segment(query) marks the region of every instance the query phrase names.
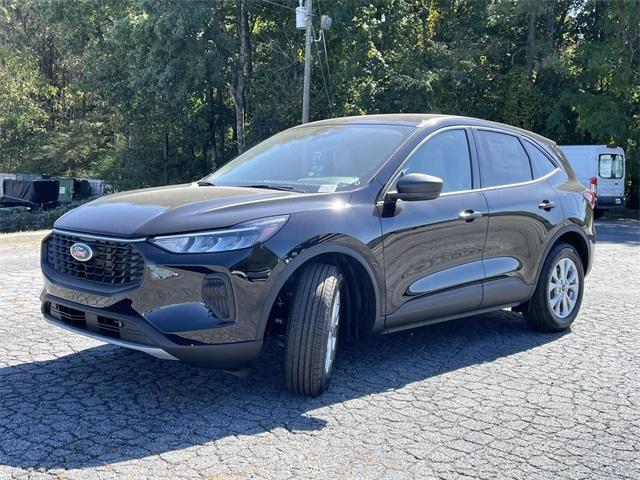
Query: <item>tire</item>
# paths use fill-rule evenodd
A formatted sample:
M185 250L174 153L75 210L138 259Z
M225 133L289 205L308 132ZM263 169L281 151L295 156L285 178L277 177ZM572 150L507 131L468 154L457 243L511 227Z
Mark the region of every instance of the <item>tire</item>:
M539 330L550 332L557 332L569 329L579 312L582 300L584 287L584 268L580 257L574 247L566 243L560 243L552 248L545 261L535 290L525 314L530 327ZM557 285L556 289L551 285ZM575 273L575 278L571 273Z
M293 393L314 396L320 394L329 386L335 355L341 312L340 304L342 280L341 272L336 266L322 263L314 263L305 268L300 276L288 317L285 339L285 372L287 388Z
M605 215L606 211L607 210L596 208L593 213L594 213L594 217L595 219L599 219L603 217Z

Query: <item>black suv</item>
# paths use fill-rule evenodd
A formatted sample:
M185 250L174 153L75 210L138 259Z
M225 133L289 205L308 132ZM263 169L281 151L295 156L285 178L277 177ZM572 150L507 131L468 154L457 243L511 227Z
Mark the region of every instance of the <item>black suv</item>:
M320 121L291 128L257 145L199 182L114 194L88 203L62 216L42 245L42 266L45 282L41 308L47 320L69 330L161 357L232 370L242 368L258 356L267 337L284 336L286 383L291 392L316 395L328 387L338 339L400 330L508 307L525 315L532 327L555 331L568 329L578 314L595 238L592 209L596 198L579 183L556 143L525 130L467 117L408 114L353 117Z

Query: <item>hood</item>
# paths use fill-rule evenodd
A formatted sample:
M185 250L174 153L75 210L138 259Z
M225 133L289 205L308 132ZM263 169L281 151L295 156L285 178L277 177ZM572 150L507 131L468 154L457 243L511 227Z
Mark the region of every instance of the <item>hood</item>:
M55 228L87 233L129 237L156 235L222 228L256 218L291 213L292 203L306 198L309 194L252 188L223 186L199 186L195 184L186 184L125 192L103 197L83 205L63 215L55 224Z

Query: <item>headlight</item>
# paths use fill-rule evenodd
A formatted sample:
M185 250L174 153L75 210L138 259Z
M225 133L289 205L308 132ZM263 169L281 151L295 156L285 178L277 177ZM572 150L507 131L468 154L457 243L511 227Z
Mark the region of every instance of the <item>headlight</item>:
M243 223L227 229L168 236L153 237L150 241L159 247L173 253L205 253L237 250L247 248L266 241L282 228L288 219L288 215L269 217Z

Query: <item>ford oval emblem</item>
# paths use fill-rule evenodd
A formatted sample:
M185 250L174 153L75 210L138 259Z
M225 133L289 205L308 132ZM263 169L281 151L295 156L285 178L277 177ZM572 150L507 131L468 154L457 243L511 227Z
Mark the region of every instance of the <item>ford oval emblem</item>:
M70 255L76 260L82 262L86 262L90 260L93 256L93 251L90 246L84 243L78 243L71 244L70 251Z

